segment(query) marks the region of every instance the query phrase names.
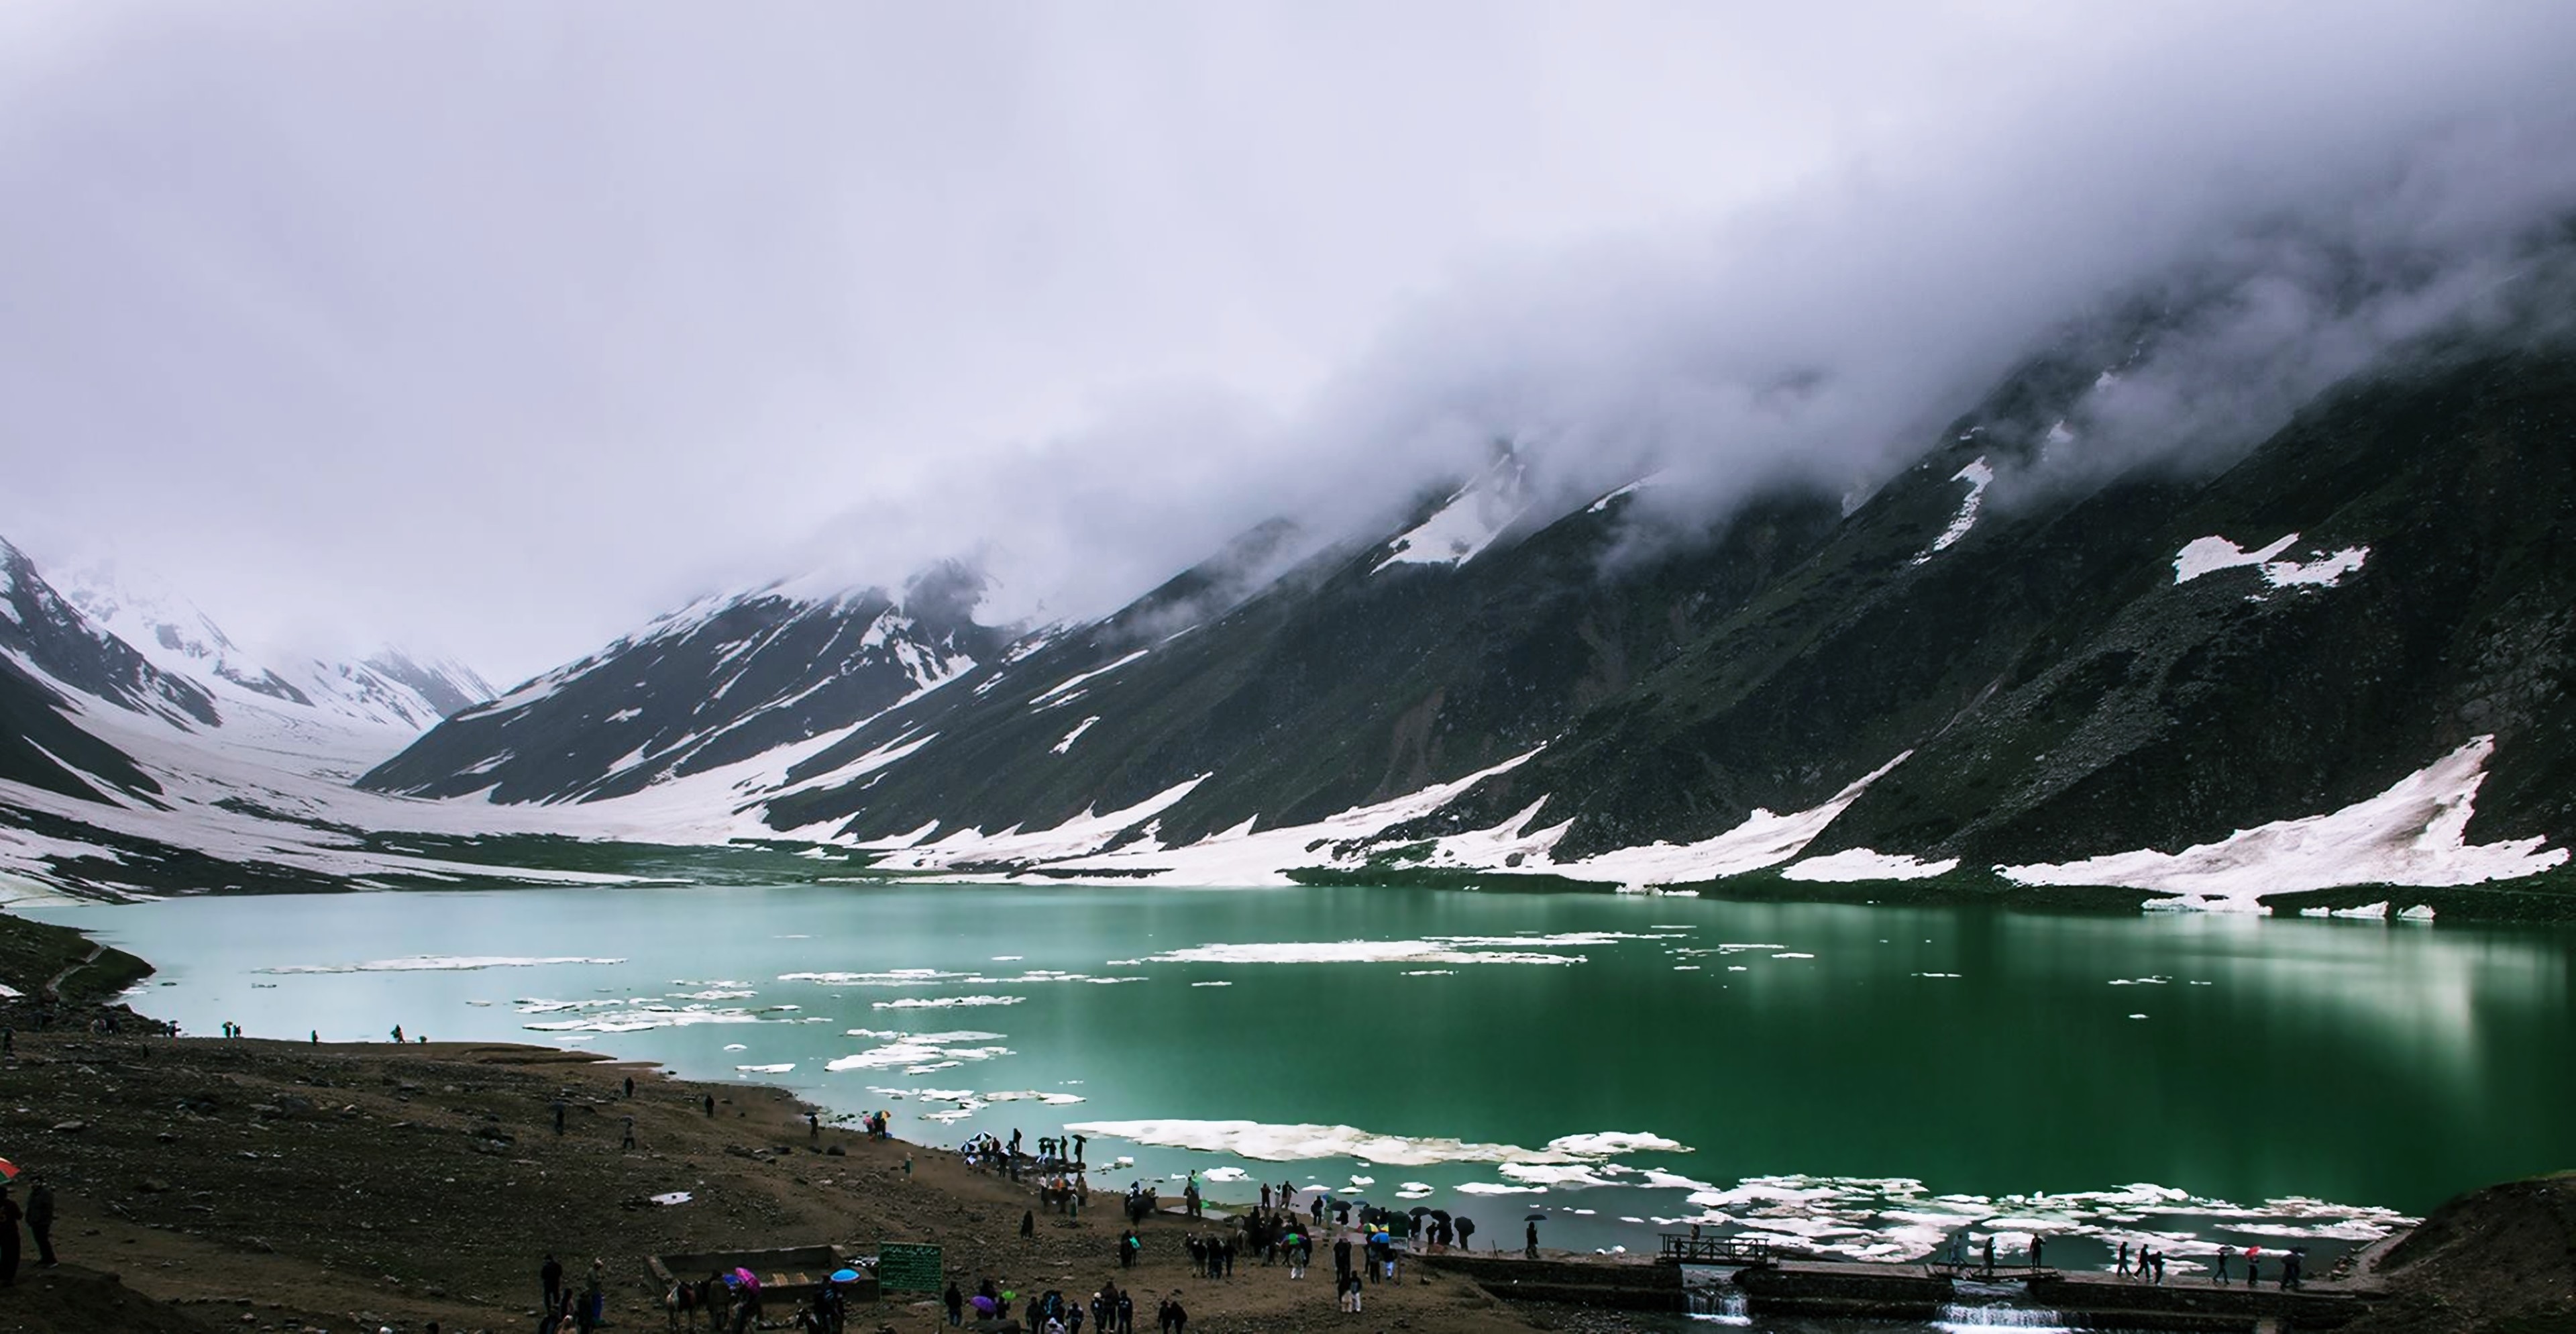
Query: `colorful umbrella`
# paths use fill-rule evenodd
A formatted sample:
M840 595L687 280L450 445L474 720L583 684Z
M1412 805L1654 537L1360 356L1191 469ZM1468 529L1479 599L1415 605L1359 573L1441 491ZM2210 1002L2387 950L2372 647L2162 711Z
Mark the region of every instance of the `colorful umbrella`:
M737 1267L733 1272L743 1286L757 1290L759 1286L759 1279L752 1271L744 1267Z
M845 1268L834 1272L829 1276L832 1283L849 1283L858 1281L861 1276L855 1269Z
M0 1159L0 1180L15 1180L21 1173L21 1169L11 1162L5 1159Z
M998 1305L994 1298L979 1294L969 1299L971 1304L980 1312L988 1316L996 1310Z

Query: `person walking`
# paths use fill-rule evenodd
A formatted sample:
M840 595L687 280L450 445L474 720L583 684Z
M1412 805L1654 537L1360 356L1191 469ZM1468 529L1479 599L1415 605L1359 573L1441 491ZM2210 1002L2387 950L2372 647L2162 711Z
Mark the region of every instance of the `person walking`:
M621 1151L633 1150L638 1147L635 1131L634 1119L632 1115L628 1115L623 1118L623 1135L621 1145Z
M1528 1221L1525 1227L1525 1258L1532 1260L1539 1258L1539 1242L1536 1221Z
M2123 1239L2118 1248L2115 1275L2124 1278L2128 1277L2130 1272L2130 1243Z
M2259 1286L2260 1278L2260 1264L2258 1248L2249 1246L2245 1252L2246 1270L2245 1286L2250 1290Z
M8 1182L0 1182L0 1287L13 1286L21 1258L21 1245L19 1222L22 1216L20 1207L12 1196Z
M551 1313L561 1305L564 1270L556 1257L549 1252L545 1258L540 1270L540 1277L543 1293L542 1308Z
M633 1078L630 1074L624 1078L623 1085L624 1096L631 1100L634 1095L635 1083Z
M38 1174L30 1174L31 1189L26 1211L26 1223L36 1245L38 1257L37 1263L40 1268L56 1267L57 1261L50 1239L50 1233L55 1216L55 1198L51 1185Z
M809 1143L819 1143L819 1118L816 1112L809 1110L806 1116L809 1126Z
M2234 1250L2231 1246L2222 1244L2217 1249L2212 1280L2213 1284L2223 1286L2229 1283L2228 1265Z
M715 1101L710 1093L704 1097L704 1113L709 1118L713 1118L715 1114Z
M942 1296L948 1323L951 1327L961 1326L964 1303L964 1295L953 1278Z

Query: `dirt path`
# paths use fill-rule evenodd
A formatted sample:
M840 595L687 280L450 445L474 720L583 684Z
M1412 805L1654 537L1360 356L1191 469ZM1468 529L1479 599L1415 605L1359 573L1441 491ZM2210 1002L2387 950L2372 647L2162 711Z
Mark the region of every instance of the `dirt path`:
M81 959L65 967L44 984L42 989L45 995L58 1002L62 999L61 988L74 974L96 962L104 953L107 947L102 943L93 943Z

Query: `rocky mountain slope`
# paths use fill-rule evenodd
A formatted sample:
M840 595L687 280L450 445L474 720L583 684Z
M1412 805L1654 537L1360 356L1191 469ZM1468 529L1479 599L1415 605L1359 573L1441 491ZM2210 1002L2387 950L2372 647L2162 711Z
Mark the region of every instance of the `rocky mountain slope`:
M1200 597L1242 561L1225 556L1097 624L1028 637L931 692L812 741L749 794L774 829L851 844L889 870L1258 883L1336 874L1539 875L1636 887L1693 885L1775 868L1791 880L1905 879L1994 866L2021 883L2131 885L2206 907L2249 907L2263 894L2351 884L2442 885L2524 877L2563 865L2572 836L2567 676L2576 485L2565 443L2576 426L2576 357L2563 342L2415 344L2315 395L2283 427L2214 468L2153 457L2084 468L2086 402L2118 380L2097 336L2033 360L1859 505L1790 482L1746 500L1701 539L1638 549L1631 513L1652 491L1627 488L1558 514L1529 502L1510 459L1425 502L1379 540L1341 543L1256 586ZM473 791L480 775L421 771L430 740L370 779Z
M1792 467L1718 494L1668 473L1574 497L1540 483L1550 459L1513 444L1357 534L1269 522L1109 617L1022 630L977 621L983 578L966 565L934 565L898 592L779 584L706 599L436 725L391 757L303 764L294 783L187 748L241 711L376 709L373 688L248 662L213 627L98 601L110 634L12 553L0 632L0 797L64 820L71 801L118 808L117 838L152 839L157 806L207 822L186 848L373 884L398 863L345 847L400 830L804 843L878 873L1242 884L1351 879L1824 893L1829 883L1923 881L2219 909L2407 910L2452 885L2564 884L2576 813L2569 687L2576 576L2576 339L2558 316L2576 245L2563 236L2457 320L2427 320L2323 374L2310 357L2208 367L2225 286L2118 303L2055 333L1882 482L1854 492ZM378 660L364 670L433 710L442 678ZM277 850L234 819L284 820L343 840ZM2370 311L2380 278L2335 272L2317 300ZM2172 397L2199 386L2220 406L2171 403L2141 426L2138 384Z
M495 802L590 800L631 795L661 780L707 772L855 725L953 680L996 654L1004 636L971 618L984 581L968 566L950 562L920 573L897 598L879 589L812 592L781 584L702 600L584 658L462 712L361 780L371 790L430 797L486 793Z

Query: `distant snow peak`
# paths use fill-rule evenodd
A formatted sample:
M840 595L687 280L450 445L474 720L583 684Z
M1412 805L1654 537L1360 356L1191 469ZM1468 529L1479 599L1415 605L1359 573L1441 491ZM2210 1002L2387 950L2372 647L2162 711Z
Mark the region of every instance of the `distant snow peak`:
M1458 566L1472 560L1512 526L1530 507L1524 465L1513 455L1500 458L1479 477L1450 496L1442 506L1419 525L1393 539L1389 553L1371 571L1372 575L1398 564Z
M420 658L390 646L359 662L286 654L264 660L244 650L197 604L159 581L102 564L85 568L70 578L63 595L100 629L132 647L157 669L200 685L228 708L247 702L266 709L284 706L315 712L342 725L423 732L444 717L491 696L493 689L468 667L444 659Z
M2173 559L2175 585L2180 585L2209 574L2244 566L2256 566L2268 587L2336 587L2344 575L2361 570L2371 550L2366 546L2349 547L2302 562L2275 559L2297 542L2301 534L2293 532L2258 550L2248 551L2223 536L2204 536L2184 546Z

